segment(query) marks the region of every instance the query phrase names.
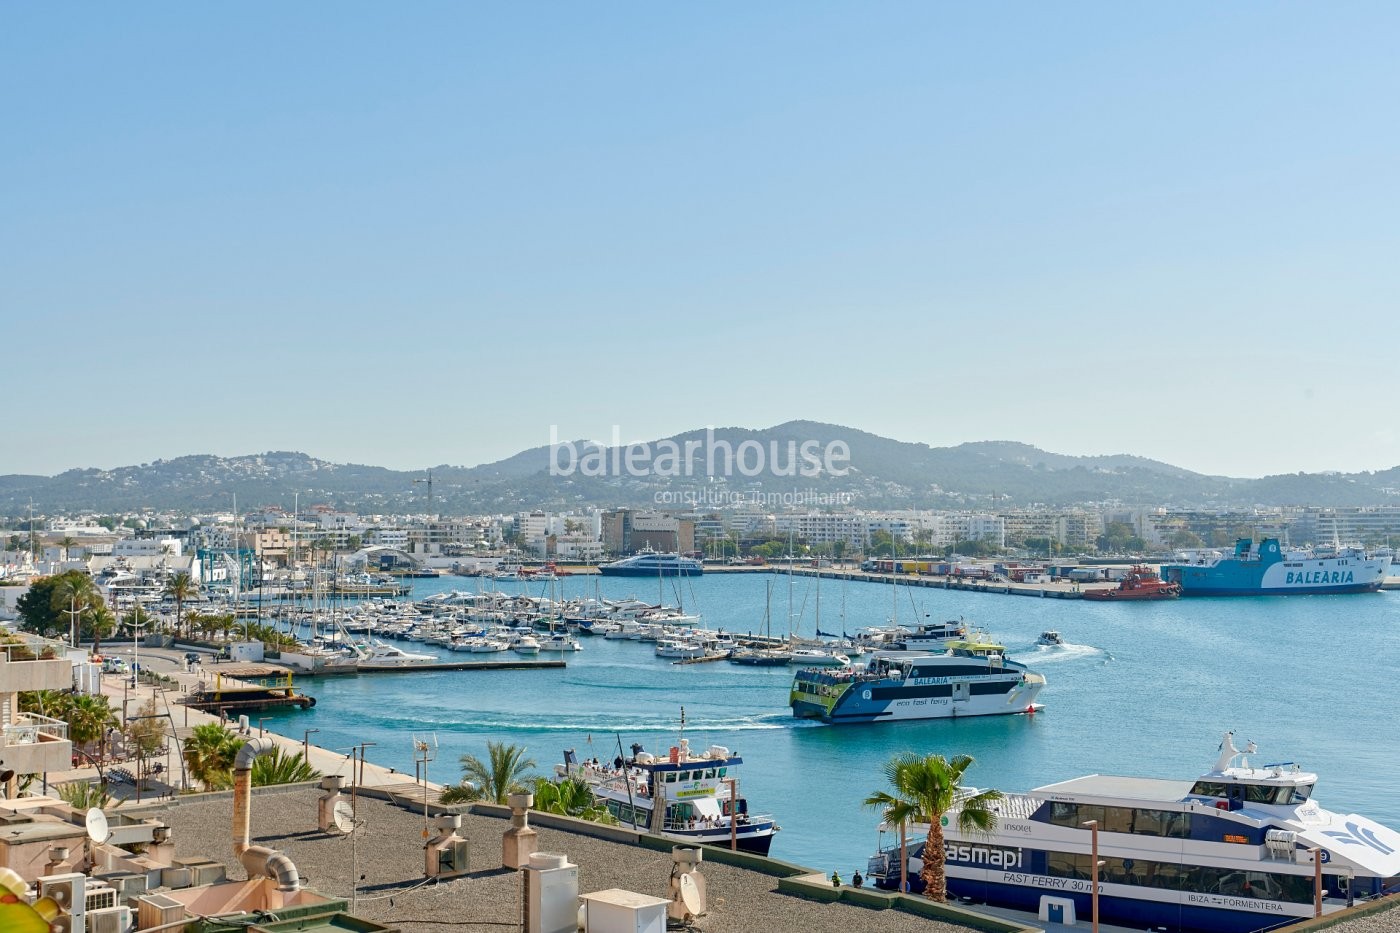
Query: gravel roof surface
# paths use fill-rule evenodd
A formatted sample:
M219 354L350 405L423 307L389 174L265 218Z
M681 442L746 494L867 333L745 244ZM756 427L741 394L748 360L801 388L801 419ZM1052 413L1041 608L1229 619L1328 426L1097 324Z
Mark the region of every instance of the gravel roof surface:
M364 824L355 850L361 882L358 915L400 927L406 933L442 933L453 930L498 930L519 918L520 885L516 873L500 868L501 836L509 824L501 819L465 814L461 833L470 841L472 873L460 879L413 888L423 880L423 818L382 801L361 797L359 815ZM843 933L966 933L967 928L891 910L873 910L847 904L826 904L777 893L776 877L707 861L700 866L708 885L709 912L693 925L704 933L821 933L828 930ZM324 895L350 898L352 847L346 838L321 834L316 825L318 790L307 788L282 793L254 793L251 819L253 842L282 850L295 862L308 887ZM539 827L539 850L566 854L579 868L580 893L619 888L665 898L671 866L670 854ZM228 866L230 879L245 877L232 855L231 800L226 797L182 802L159 809L159 817L171 826L179 857L210 857ZM414 920L454 921L451 926ZM1373 933L1368 928L1346 933Z

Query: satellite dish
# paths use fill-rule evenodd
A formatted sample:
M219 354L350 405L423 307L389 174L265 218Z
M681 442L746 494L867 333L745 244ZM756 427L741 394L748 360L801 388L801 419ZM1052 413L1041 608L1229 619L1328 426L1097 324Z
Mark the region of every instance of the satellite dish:
M335 803L332 813L332 818L335 826L340 832L348 834L354 831L355 825L354 812L352 807L346 800L340 800Z
M86 812L85 821L86 828L89 839L99 844L107 842L111 835L108 820L103 810L97 807L93 807Z
M689 914L699 916L704 910L704 897L690 873L686 873L679 876L679 898Z

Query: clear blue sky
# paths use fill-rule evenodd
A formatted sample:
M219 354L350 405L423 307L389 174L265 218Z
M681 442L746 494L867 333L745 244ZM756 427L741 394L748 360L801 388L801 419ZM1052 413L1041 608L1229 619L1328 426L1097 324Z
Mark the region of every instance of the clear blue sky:
M1065 453L1131 452L1218 474L1374 469L1400 464L1395 385L1400 284L1399 7L1389 3L803 3L7 4L0 8L0 359L7 413L0 473L117 465L199 452L230 454L282 449L401 468L488 461L547 441L551 423L566 437L656 437L707 424L762 426L805 417L933 444L1013 438Z

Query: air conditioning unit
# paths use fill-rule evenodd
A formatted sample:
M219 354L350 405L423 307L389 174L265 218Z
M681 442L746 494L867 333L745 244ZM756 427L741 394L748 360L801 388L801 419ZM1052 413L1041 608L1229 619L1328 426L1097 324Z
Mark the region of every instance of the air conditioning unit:
M89 880L86 886L85 899L85 911L90 915L95 911L117 906L118 896L116 890L102 882Z
M47 897L52 898L70 921L67 925L75 933L80 933L84 930L83 919L85 915L85 894L86 876L80 873L67 873L40 877L37 881L37 893L40 898Z
M127 906L116 906L95 910L89 912L86 918L86 933L131 933L134 927L133 910Z
M211 885L225 881L227 877L227 871L225 866L219 863L210 861L204 861L194 862L183 862L183 867L190 872L190 886L197 886Z
M101 880L116 890L118 903L123 903L131 900L145 893L149 889L148 878L145 873L114 872L101 875Z
M617 889L610 889L581 896L582 906L582 925L586 933L665 933L668 900Z
M161 886L173 889L188 888L192 882L192 869L182 867L176 868L167 868L160 871Z

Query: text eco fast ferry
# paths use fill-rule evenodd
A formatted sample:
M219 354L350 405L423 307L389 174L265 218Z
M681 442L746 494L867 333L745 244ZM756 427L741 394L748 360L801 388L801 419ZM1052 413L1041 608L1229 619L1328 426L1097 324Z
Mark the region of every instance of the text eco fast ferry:
M1237 540L1233 554L1227 557L1219 551L1204 549L1183 552L1180 560L1161 565L1161 577L1166 582L1180 584L1183 596L1299 595L1371 592L1379 590L1390 568L1391 557L1367 555L1361 548L1333 548L1330 554L1299 550L1284 552L1276 538L1264 538L1255 549L1251 538Z
M1091 775L1008 796L993 806L999 813L995 830L982 836L960 833L956 808L941 820L949 894L995 905L1050 915L1084 922L1092 915L1093 831L1085 822L1097 822L1100 918L1106 922L1196 933L1254 933L1312 917L1319 889L1324 913L1336 911L1351 901L1395 892L1400 883L1400 834L1359 815L1326 811L1311 798L1317 777L1288 762L1252 768L1227 733L1215 768L1194 781ZM868 871L881 888L899 886L898 850L896 846L873 857ZM922 845L910 848L910 885L919 890Z
M986 640L951 641L943 653L892 652L876 654L862 670L810 668L797 671L790 693L790 704L795 718L817 719L830 724L883 722L973 716L1027 713L1043 708L1034 701L1045 684L1044 677L1005 657L1005 646Z

